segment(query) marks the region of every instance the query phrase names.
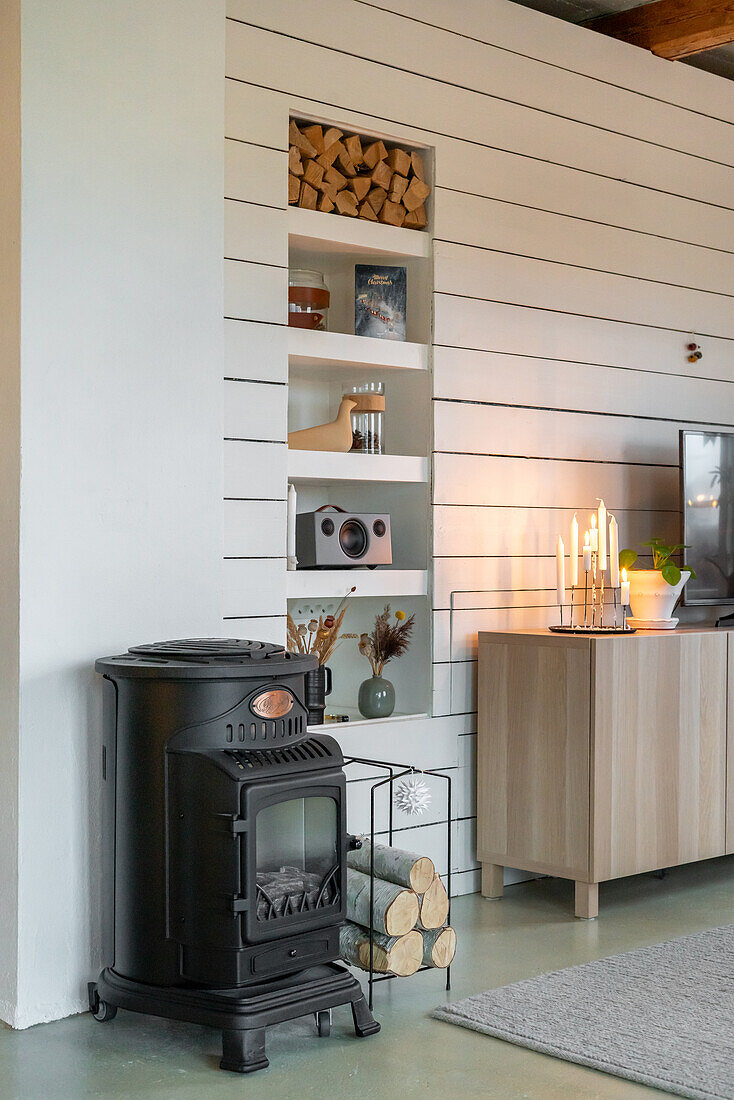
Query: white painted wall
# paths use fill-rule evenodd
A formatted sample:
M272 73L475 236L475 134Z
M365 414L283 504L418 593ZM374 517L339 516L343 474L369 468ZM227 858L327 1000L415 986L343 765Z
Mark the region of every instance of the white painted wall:
M99 874L100 682L93 670L94 658L155 638L215 634L221 629L222 125L223 5L217 0L119 0L115 4L86 0L22 0L22 447L20 657L19 963L17 997L8 1021L20 1028L85 1008L85 983L102 965Z
M477 888L473 835L476 630L543 625L554 615L553 539L575 510L586 515L600 493L620 519L623 542L676 532L678 523L678 429L687 424L734 426L734 141L734 99L728 82L502 0L368 0L228 1L226 114L227 196L233 209L225 242L229 344L228 377L284 382L286 197L273 179L285 180L288 112L310 114L344 125L386 132L435 147L433 576L434 718L420 726L420 741L432 763L457 769L456 865L458 890ZM258 422L258 443L225 443L233 471L242 450L257 447L273 478L232 481L232 495L250 501L273 496L271 533L237 563L239 594L258 591L257 627L282 633L284 590L274 582L263 602L259 576L283 577L283 415L276 411ZM700 365L687 364L685 346L692 330L705 350ZM404 749L414 751L416 730L405 730ZM267 234L237 230L266 224ZM402 740L396 730L391 748L397 756ZM353 751L358 741L357 727L347 736ZM224 614L241 615L242 599Z
M0 383L0 601L0 831L0 1018L9 1019L13 1014L17 991L18 911L18 731L19 589L20 395L20 208L21 197L20 94L20 0L9 0L0 7L0 171Z

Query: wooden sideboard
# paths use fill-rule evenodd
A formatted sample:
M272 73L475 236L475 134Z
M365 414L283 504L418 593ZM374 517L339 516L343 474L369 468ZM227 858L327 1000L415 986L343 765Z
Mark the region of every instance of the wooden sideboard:
M588 636L553 634L546 630L479 634L478 811L478 858L482 865L482 895L500 898L505 865L575 881L575 913L584 919L598 916L598 883L734 852L734 635L713 629L682 629L666 632L642 631L626 636Z

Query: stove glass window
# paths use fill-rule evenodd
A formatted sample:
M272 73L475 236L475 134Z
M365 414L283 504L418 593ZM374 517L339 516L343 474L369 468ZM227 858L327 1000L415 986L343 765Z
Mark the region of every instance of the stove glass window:
M272 804L260 810L256 817L257 901L257 917L259 921L273 920L338 904L340 881L338 854L338 827L337 804L334 798L320 796L292 799Z

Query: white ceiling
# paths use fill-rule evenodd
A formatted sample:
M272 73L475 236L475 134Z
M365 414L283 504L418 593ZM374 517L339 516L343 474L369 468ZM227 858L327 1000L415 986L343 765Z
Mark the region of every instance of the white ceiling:
M588 0L513 0L522 5L571 22L579 23L599 15L623 11L654 1L652 0ZM689 64L730 79L734 79L734 44L729 44L690 57L678 63Z

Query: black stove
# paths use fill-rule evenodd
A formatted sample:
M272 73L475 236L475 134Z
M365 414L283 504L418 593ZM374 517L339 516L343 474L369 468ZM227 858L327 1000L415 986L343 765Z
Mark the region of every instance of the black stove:
M303 677L317 665L314 656L293 654L273 644L232 639L188 639L133 647L125 654L96 661L104 679L103 777L109 842L108 923L114 931L114 961L90 987L90 1007L99 1020L112 1019L118 1007L218 1026L224 1032L223 1068L248 1072L266 1065L263 1029L270 1024L314 1012L321 1035L327 1033L330 1008L350 1001L359 1036L380 1030L367 1009L359 983L339 963L339 929L345 918L346 866L346 789L341 750L333 737L308 731Z

